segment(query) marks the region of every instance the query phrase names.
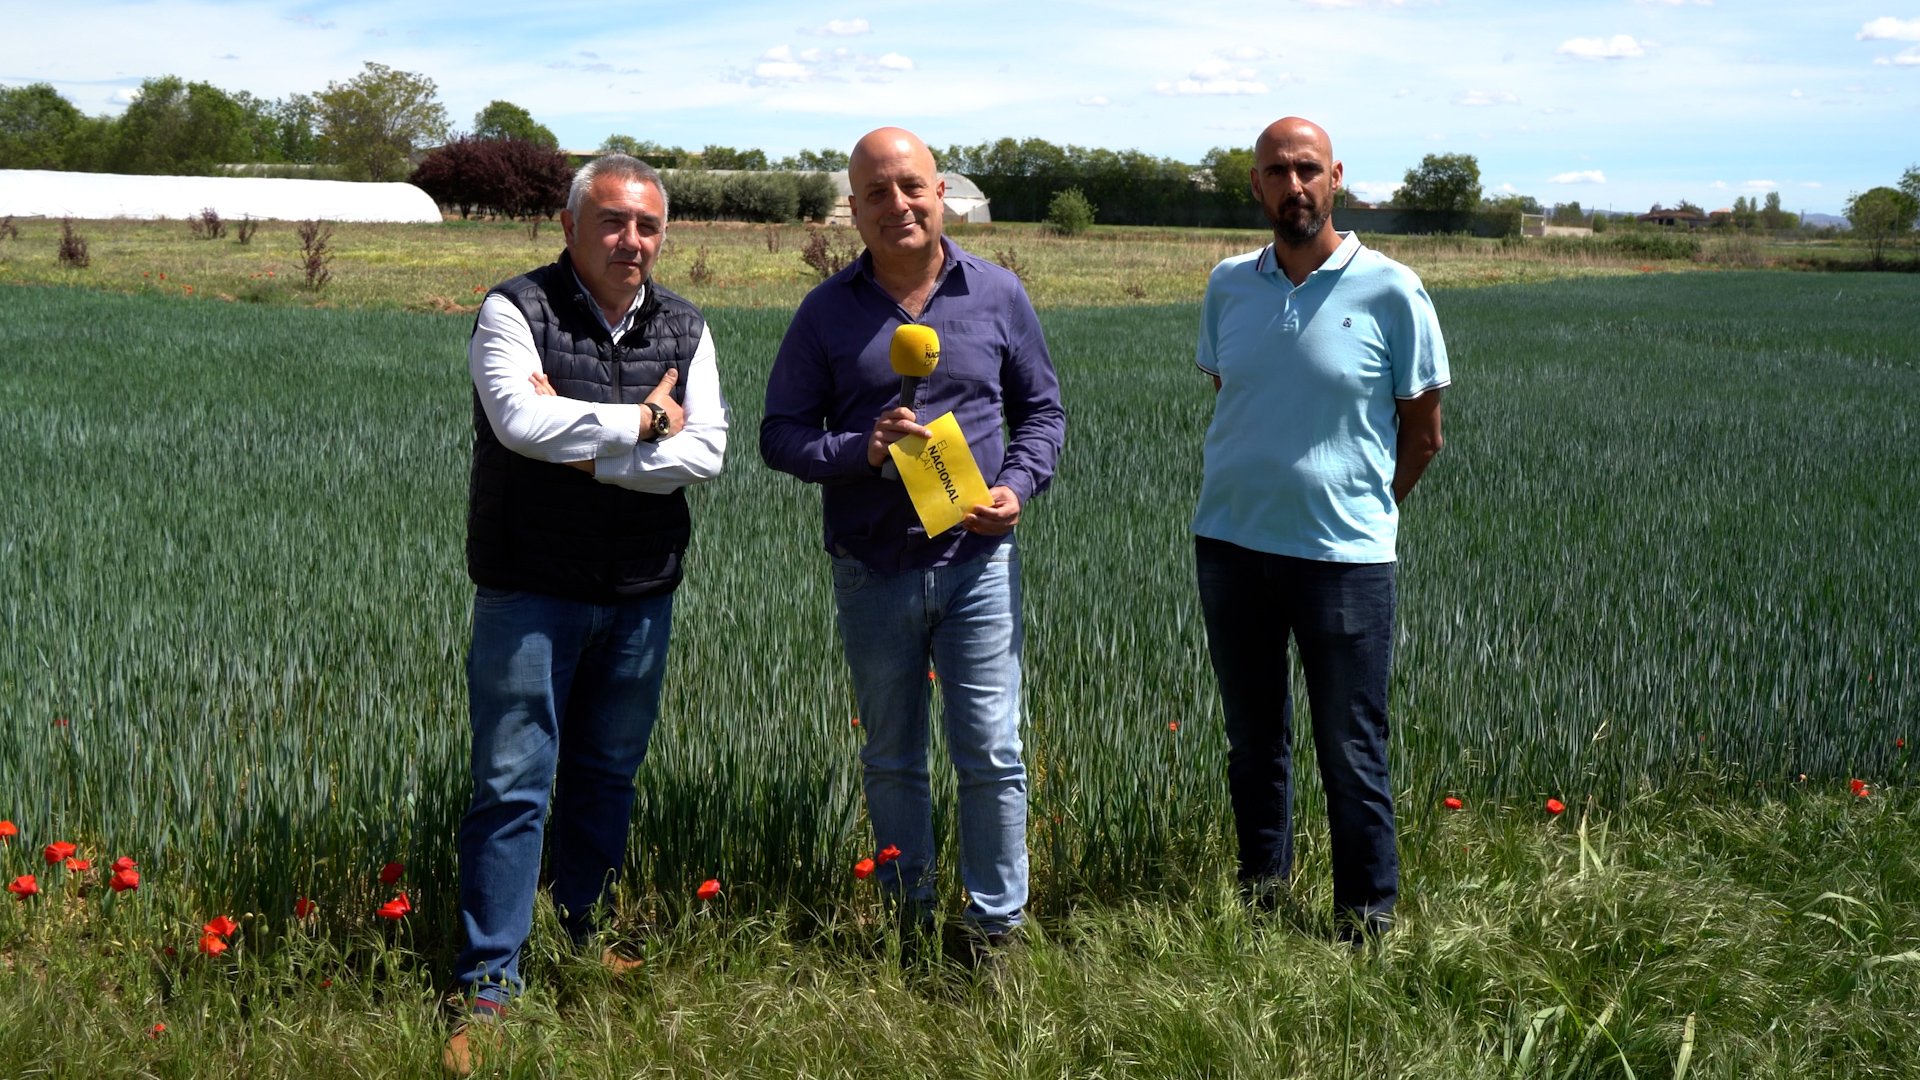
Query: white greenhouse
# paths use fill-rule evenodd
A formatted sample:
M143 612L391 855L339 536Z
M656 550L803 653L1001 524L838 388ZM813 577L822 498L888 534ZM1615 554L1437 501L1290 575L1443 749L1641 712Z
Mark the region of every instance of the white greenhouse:
M362 222L440 222L439 207L424 191L408 183L360 183L341 181L248 177L161 176L0 169L0 216L94 219L186 219L211 207L224 219L328 220Z
M992 221L989 206L990 200L971 179L957 172L943 172L938 175L945 182L944 221L949 224L962 222L985 223ZM828 222L832 224L852 225L851 210L847 200L852 194L848 171L841 170L829 174L835 188L836 198Z

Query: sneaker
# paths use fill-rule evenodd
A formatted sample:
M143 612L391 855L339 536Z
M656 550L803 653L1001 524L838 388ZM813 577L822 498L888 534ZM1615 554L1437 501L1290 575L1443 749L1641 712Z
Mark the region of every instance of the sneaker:
M1376 944L1394 928L1394 918L1391 912L1380 912L1362 916L1355 912L1344 912L1335 917L1335 938L1357 952L1362 951L1370 945Z

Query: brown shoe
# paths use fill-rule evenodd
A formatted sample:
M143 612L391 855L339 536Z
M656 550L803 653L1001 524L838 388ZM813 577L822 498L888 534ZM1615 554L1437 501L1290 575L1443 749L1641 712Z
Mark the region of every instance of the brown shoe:
M470 1076L478 1063L498 1048L502 1038L501 1018L505 1009L489 1002L476 1001L468 1019L456 1027L446 1042L442 1056L442 1067L448 1074L459 1077Z
M644 965L643 959L620 956L613 948L606 948L601 957L601 965L608 973L617 978L639 971Z

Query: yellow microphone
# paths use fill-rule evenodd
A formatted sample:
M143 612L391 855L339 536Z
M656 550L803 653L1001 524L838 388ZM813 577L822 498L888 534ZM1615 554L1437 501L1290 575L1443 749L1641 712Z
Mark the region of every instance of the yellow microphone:
M893 369L901 378L901 404L917 411L917 395L920 382L931 375L940 360L940 346L937 332L931 327L913 323L904 323L897 328L890 343L890 362Z

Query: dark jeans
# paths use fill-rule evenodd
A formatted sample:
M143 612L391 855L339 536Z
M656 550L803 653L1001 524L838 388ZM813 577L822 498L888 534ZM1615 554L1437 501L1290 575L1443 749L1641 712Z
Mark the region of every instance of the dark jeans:
M1328 801L1335 911L1373 925L1392 910L1397 894L1398 868L1388 766L1387 702L1395 603L1395 564L1337 564L1263 553L1196 536L1196 566L1210 655L1220 689L1229 748L1228 774L1239 849L1239 874L1243 885L1255 889L1286 881L1293 862L1290 669L1287 660L1289 634L1297 647L1306 680L1317 761Z

